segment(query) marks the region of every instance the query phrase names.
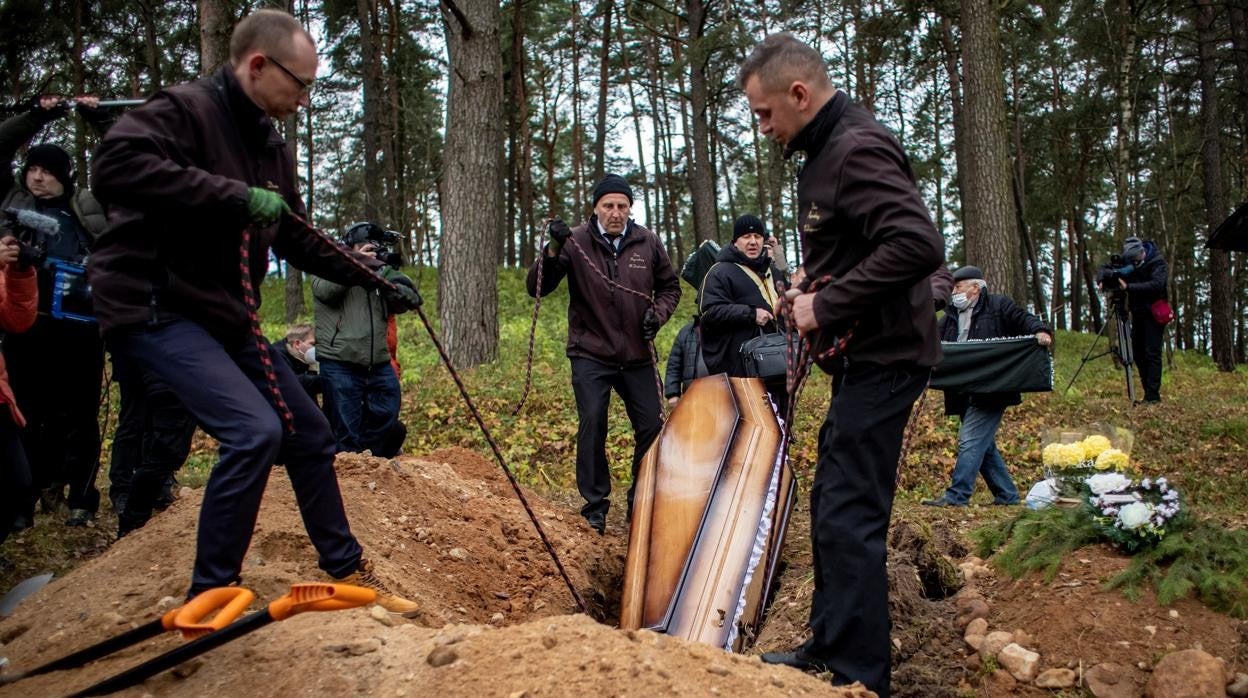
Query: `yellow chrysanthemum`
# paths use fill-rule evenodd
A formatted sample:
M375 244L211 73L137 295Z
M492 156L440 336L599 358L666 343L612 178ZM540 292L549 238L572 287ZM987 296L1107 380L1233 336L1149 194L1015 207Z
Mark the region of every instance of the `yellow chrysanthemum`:
M1057 465L1060 467L1073 467L1078 465L1083 459L1083 446L1079 443L1074 443L1070 444L1061 444L1057 454Z
M1061 466L1060 458L1061 450L1063 445L1059 443L1052 443L1045 446L1042 452L1042 461L1045 466L1052 467Z
M1125 453L1117 449L1110 448L1102 451L1095 461L1095 467L1099 470L1125 470L1129 464L1129 458Z
M1099 434L1094 434L1082 440L1083 460L1095 460L1103 452L1111 448L1112 444L1108 438Z

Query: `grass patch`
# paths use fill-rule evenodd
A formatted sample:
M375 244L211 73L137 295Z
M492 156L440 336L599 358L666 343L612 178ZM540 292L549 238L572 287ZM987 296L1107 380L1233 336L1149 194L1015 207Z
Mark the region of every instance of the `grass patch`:
M1154 547L1134 554L1128 569L1105 582L1106 589L1121 589L1132 600L1148 585L1154 589L1159 603L1167 605L1183 597L1194 596L1214 610L1239 618L1248 618L1248 529L1229 529L1215 521L1188 518ZM1038 511L1028 511L1006 522L986 525L972 532L978 554L983 557L993 555L996 566L1015 579L1031 572L1042 572L1046 584L1054 579L1063 559L1081 547L1101 540L1088 516L1079 508L1049 507Z
M1225 438L1241 446L1248 446L1248 418L1239 417L1210 420L1201 425L1200 431L1202 438L1209 439Z

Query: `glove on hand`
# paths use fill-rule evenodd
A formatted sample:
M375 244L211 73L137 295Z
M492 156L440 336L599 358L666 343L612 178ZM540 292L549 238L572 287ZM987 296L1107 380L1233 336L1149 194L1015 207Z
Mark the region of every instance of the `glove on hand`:
M643 315L642 328L642 334L644 339L648 341L653 340L656 336L662 324L652 309L648 308Z
M571 229L561 219L553 219L548 226L548 232L551 239L550 246L553 250L557 251L561 249L571 235Z
M290 209L279 193L260 187L250 187L247 207L250 220L262 226L268 226L278 221L283 213L290 213Z
M423 300L412 281L402 273L390 267L385 267L379 272L383 279L393 284L394 288L388 286L382 287L382 294L387 303L393 307L405 310L418 308L423 304Z

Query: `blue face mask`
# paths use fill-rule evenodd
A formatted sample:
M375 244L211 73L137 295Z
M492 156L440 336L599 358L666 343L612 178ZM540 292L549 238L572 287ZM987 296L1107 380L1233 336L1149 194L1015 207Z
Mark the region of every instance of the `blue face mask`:
M952 294L951 301L952 305L959 310L963 310L970 306L970 300L965 292L961 292Z
M311 364L309 365L316 363L315 355L316 349L314 345L307 350L305 354L306 363Z

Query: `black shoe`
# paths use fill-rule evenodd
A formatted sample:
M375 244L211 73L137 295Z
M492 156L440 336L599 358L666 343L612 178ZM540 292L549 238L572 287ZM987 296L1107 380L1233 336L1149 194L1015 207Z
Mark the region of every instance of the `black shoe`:
M597 531L601 535L605 534L606 517L604 513L596 513L586 516L586 520L589 526Z
M809 655L804 651L801 646L793 650L787 651L770 652L762 654L760 658L763 663L786 665L802 671L814 671L820 673L828 672L832 670L828 667L827 660Z
M996 501L994 500L991 504L994 506L1016 506L1022 503L1018 499L1011 501Z
M964 503L960 504L952 501L942 496L934 499L922 500L921 504L925 506L940 507L963 507L968 506Z
M93 515L88 509L72 509L69 515L65 522L65 526L78 527L86 526L93 520Z

